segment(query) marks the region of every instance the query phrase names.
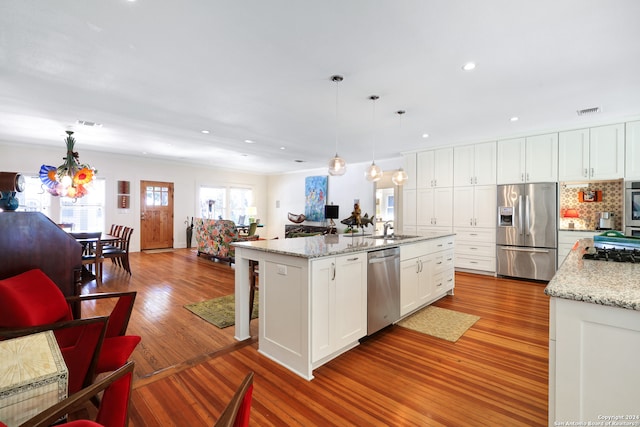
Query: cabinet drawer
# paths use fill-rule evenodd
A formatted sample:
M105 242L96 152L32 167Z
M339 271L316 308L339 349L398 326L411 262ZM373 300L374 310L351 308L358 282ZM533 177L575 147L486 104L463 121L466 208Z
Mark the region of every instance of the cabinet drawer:
M448 236L446 237L437 239L433 241L432 242L433 246L432 250L435 251L442 251L454 248L454 244L455 236Z
M495 229L468 228L457 227L455 230L457 241L495 243L496 239L496 233Z
M486 271L491 272L495 272L495 257L480 257L460 256L456 256L455 261L455 266L458 268L470 269Z
M434 292L436 296L439 296L454 288L455 272L452 270L446 272L434 275Z
M439 273L444 271L454 269L454 250L452 249L447 251L441 252L434 255L434 272Z
M494 244L478 243L478 244L463 242L458 242L455 249L456 256L469 255L474 256L495 257L496 247Z
M430 240L411 244L401 245L400 248L401 260L405 260L422 256L434 252L433 245L434 241Z

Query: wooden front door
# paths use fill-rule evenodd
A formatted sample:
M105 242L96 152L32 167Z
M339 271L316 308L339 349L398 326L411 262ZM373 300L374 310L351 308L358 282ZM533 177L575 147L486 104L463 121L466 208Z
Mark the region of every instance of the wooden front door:
M141 193L140 198L141 202L140 235L141 240L140 245L141 250L150 249L173 248L173 222L174 214L173 210L174 190L173 183L149 181L140 181L140 188Z

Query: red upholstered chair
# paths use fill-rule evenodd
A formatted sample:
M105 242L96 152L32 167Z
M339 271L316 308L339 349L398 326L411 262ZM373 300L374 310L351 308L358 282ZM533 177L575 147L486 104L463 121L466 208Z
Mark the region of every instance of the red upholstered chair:
M250 413L252 398L254 373L250 372L246 376L214 426L217 427L245 427L249 425Z
M70 304L78 304L82 301L114 298L118 299L108 318L103 345L99 355L95 372L100 373L112 371L124 365L141 339L139 336L131 336L125 335L135 298L136 292L91 294L65 298L57 286L40 269L34 269L0 281L0 337L4 328L22 328L40 326L63 321L74 320Z
M126 365L86 388L70 396L24 423L21 427L40 427L48 426L66 414L71 413L80 406L86 403L100 392L104 391L95 421L85 420L75 420L65 424L64 427L125 427L128 423L128 411L131 393L132 377L135 362L128 362Z

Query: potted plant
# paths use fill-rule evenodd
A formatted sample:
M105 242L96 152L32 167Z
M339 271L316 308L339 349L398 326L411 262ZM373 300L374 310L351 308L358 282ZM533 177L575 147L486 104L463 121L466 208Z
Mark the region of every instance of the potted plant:
M191 248L192 240L193 229L194 225L193 222L193 218L192 216L190 222L188 215L186 220L185 223L187 225L186 230L186 242L187 248Z

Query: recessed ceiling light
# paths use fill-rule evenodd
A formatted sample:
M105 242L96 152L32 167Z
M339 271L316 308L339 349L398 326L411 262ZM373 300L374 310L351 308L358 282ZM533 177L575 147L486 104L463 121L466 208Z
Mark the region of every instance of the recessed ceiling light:
M255 141L248 139L247 139L243 142L250 144L254 144L255 142Z
M423 133L422 136L422 138L429 138L429 134L427 133Z
M510 120L511 122L515 122L519 120L519 117L515 116L513 117L511 117Z
M298 163L302 163L305 161L303 160L297 159L295 160L294 161L294 162Z
M248 154L244 153L240 154L242 157L248 157Z
M470 71L475 69L476 68L476 64L472 62L468 62L464 64L462 68L465 71Z
M209 134L211 132L208 130L201 130L201 133L205 134Z

